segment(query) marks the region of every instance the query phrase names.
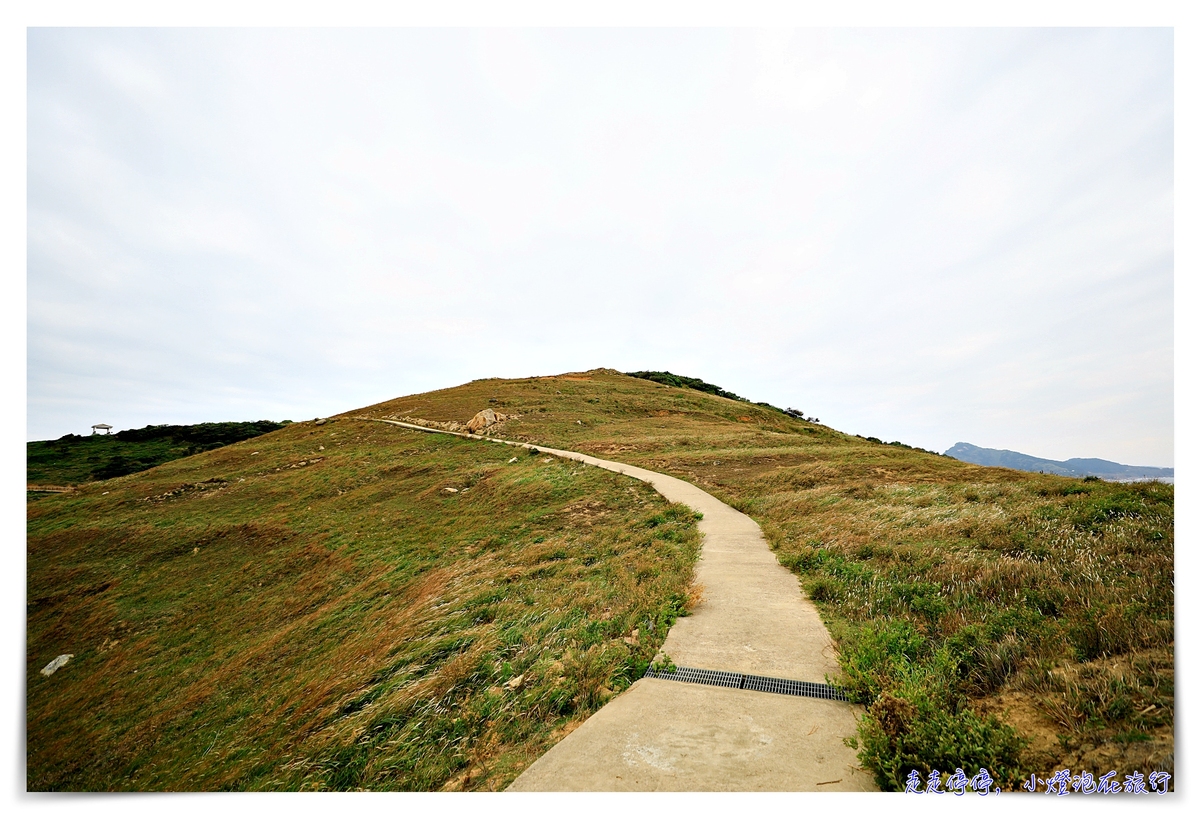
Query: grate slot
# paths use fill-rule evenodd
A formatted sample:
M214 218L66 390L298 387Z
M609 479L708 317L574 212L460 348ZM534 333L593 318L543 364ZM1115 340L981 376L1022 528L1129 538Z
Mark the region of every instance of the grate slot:
M786 695L799 696L847 702L850 700L841 689L827 684L784 679L732 672L684 667L677 667L673 672L657 671L648 668L645 674L645 678L655 678L688 683L725 687Z
M750 675L745 675L744 689L788 695L809 697L848 702L848 698L843 691L833 686L825 684Z
M742 674L729 672L683 667L679 667L673 672L655 671L648 669L645 675L651 678L659 678L690 683L735 688L741 687L742 679Z

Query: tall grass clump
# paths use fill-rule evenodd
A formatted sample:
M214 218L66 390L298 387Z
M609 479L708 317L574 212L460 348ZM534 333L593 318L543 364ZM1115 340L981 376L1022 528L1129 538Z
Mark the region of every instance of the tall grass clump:
M804 587L835 627L847 687L867 709L856 741L862 761L884 789L902 789L908 772L986 767L996 780L1009 786L1052 765L1113 763L1095 748L1140 735L1146 763L1173 766L1169 732L1156 750L1147 713L1171 706L1167 686L1130 673L1111 683L1102 668L1117 662L1149 661L1173 646L1172 526L1172 488L1155 484L1124 485L1049 478L1017 482L1001 495L988 486L931 489L943 498L967 495L977 505L989 494L996 500L970 512L950 502L924 504L919 498L931 491L877 493L851 501L861 516L852 526L834 529L826 511L817 537L795 545L802 532L815 532L817 521L778 527L782 562L802 575ZM1057 746L1036 746L1009 723L996 697L1029 694L1045 723L1062 732ZM1100 674L1106 681L1088 686L1071 680Z

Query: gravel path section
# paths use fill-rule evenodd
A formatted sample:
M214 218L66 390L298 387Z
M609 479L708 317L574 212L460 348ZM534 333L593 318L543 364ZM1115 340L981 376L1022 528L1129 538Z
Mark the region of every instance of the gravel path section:
M872 791L877 788L842 739L855 734L860 707L846 703L642 678L583 723L534 763L508 788L515 791ZM794 575L778 563L756 522L686 481L652 471L575 452L429 428L398 421L379 420L413 430L447 434L525 448L607 469L648 483L669 501L685 504L704 515L698 526L704 540L695 575L705 594L690 616L676 620L661 650L678 665L819 683L841 674L829 633Z

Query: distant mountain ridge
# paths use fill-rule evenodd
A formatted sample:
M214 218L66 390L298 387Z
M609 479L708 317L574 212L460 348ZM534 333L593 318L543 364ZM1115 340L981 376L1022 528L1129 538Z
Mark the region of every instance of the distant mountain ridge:
M1037 457L1013 451L984 448L963 442L959 442L945 452L947 456L977 465L992 466L1073 477L1093 476L1112 481L1123 481L1149 479L1162 479L1174 481L1174 468L1131 466L1096 458L1074 458L1064 461L1056 461Z

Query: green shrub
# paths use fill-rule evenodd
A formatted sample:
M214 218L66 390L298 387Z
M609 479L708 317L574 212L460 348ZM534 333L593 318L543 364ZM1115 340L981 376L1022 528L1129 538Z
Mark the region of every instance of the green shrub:
M624 373L631 377L647 380L670 386L695 389L702 392L740 401L746 401L746 399L712 384L706 382L700 379L676 375L667 371L640 371Z
M841 645L841 665L846 678L845 688L857 702L870 703L886 689L911 674L918 660L928 653L928 642L912 624L902 619L868 623L844 639Z
M991 717L983 718L967 708L957 709L917 688L895 695L888 693L878 698L867 711L860 727L858 739L851 739L851 746L858 747L860 762L874 773L877 784L885 791L903 791L908 773L916 769L924 779L933 770L945 771L986 769L998 783L1011 787L1019 778L1019 760L1024 744L1013 729Z
M980 654L996 649L986 628L979 626L961 629L955 638L937 646L907 620L877 621L855 632L842 643L842 665L849 695L869 707L860 724L858 738L851 740L865 769L872 770L881 789L902 791L907 774L915 768L924 776L932 770L976 769L985 766L997 780L1012 783L1017 776L1023 743L1015 731L993 718L983 718L967 707L964 681L994 687L1015 670L1021 649L1015 639L1000 643L1005 654L993 678L966 678L979 672Z

